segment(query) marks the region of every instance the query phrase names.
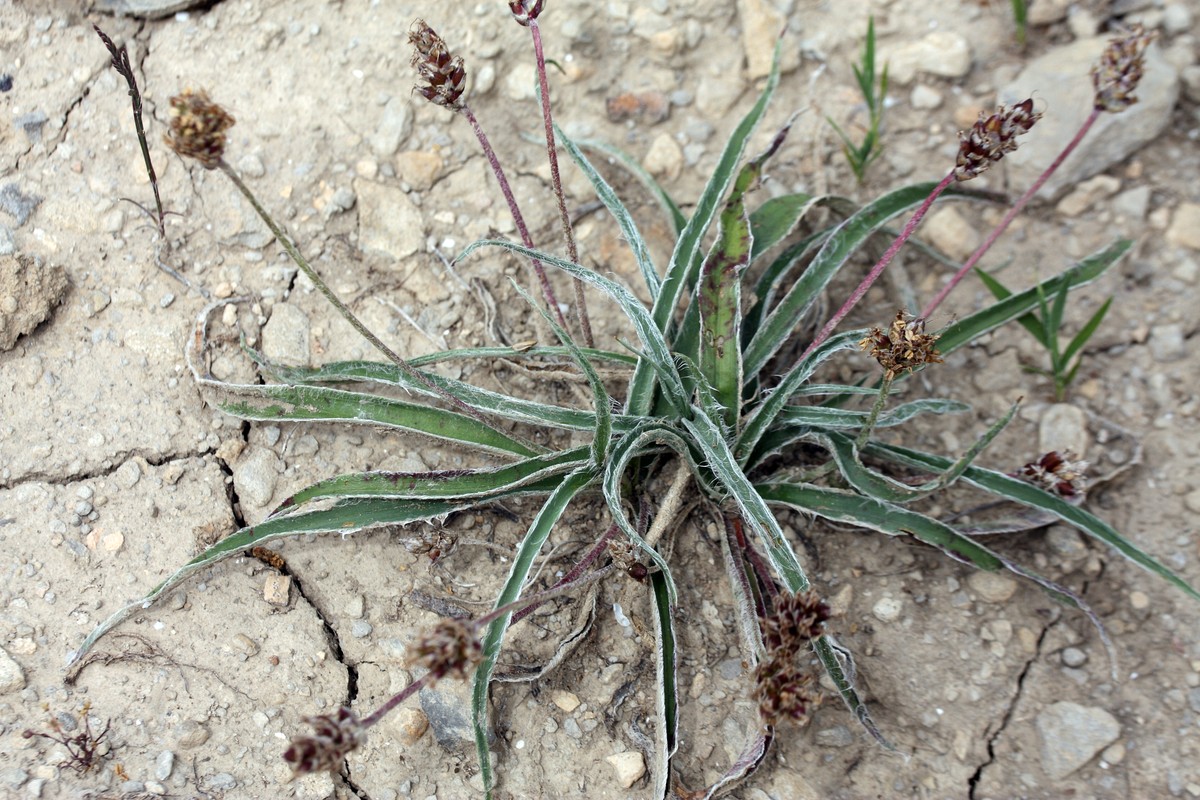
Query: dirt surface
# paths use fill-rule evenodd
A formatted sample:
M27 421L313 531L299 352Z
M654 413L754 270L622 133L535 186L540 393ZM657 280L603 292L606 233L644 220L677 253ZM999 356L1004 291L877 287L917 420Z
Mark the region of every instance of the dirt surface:
M462 689L447 681L375 730L344 772L290 782L280 754L305 717L348 703L364 714L409 682L403 651L418 630L449 611L479 613L495 594L533 504L456 517L445 526L293 541L278 547L291 581L284 600L269 595L279 570L254 558L228 560L121 627L73 687L63 685L65 661L95 624L241 523L255 523L292 492L318 478L364 469L419 470L483 465L477 457L368 428L245 424L207 407L185 366L184 347L206 299L156 268L156 256L215 297L249 297L213 321L218 378L257 380L236 351L238 329L273 356L309 365L371 353L295 269L224 176L182 161L160 144L170 94L203 86L236 117L227 155L343 298L399 352L532 339L539 333L506 279L526 274L515 260L483 254L449 270L438 257L512 224L466 123L412 95L407 29L422 14L468 60L475 108L509 170L537 241L555 242L556 221L541 147L529 40L500 3L227 0L159 21L110 16L82 2L0 3L0 249L11 269L65 270L66 280L17 281L3 290L47 319L0 356L0 797L461 798L480 796ZM757 152L794 111L802 114L757 197L801 191L869 199L896 185L944 176L963 128L1034 60L1103 33L1114 14L1158 29L1160 131L1112 164L1099 162L1026 216L986 261L1022 287L1126 235L1138 244L1105 278L1071 296L1069 332L1115 294L1065 410L1052 404L1049 382L1020 368L1045 365L1045 353L1013 325L908 384L906 393L971 401L975 412L909 428L907 442L955 455L1021 395L1025 406L981 462L1008 471L1062 442L1085 452L1097 476L1121 472L1091 493L1089 507L1193 583L1200 583L1196 534L1199 356L1191 350L1200 266L1198 2L1036 2L1027 50L1016 47L1008 4L775 1L648 3L550 0L543 21L558 120L571 135L613 142L643 161L681 202L696 198L731 128L753 101L774 31L788 19L786 75L750 151ZM781 516L836 613L830 627L856 655L872 713L899 753L876 747L832 697L805 729L783 732L760 772L732 795L746 800L828 798L1135 798L1200 796L1200 604L1065 527L1012 536L996 545L1084 595L1115 639L1120 679L1114 681L1095 629L1033 586L979 575L918 545ZM646 592L630 580L603 584L590 637L561 667L535 682L498 684L493 697L500 797L648 798L645 778L620 783L652 740L653 644ZM679 785L695 790L714 780L750 741L754 720L717 539L698 516L677 534L673 559L683 583ZM883 155L858 187L824 117L852 126L864 118L851 71L871 12L876 15L881 57L893 64ZM90 23L131 46L168 218L169 252L136 205L153 203L123 86ZM878 322L937 291L948 271L914 250L852 322ZM577 601L537 614L501 657L504 670L544 661L581 613ZM925 229L930 240L961 259L1004 209L960 202ZM86 700L93 731L111 723L99 766L80 776L62 747L21 732L73 726ZM583 259L634 284L637 270L608 218L589 212L578 224ZM552 536L544 576L565 568L608 523L601 505L583 503ZM461 368L465 379L571 403L579 395L566 382L484 364ZM627 176L610 172L664 262L670 246L658 209ZM970 280L941 308L935 327L981 306L987 293ZM599 341L630 337L621 316L591 297ZM419 543L443 532L460 544L433 564ZM980 181L993 190L1024 190L1016 166ZM568 167L565 181L577 208L594 199L585 180ZM939 512L968 508L978 497L947 495ZM1091 90L1084 73L1066 91L1086 104ZM634 115L611 119L608 100Z

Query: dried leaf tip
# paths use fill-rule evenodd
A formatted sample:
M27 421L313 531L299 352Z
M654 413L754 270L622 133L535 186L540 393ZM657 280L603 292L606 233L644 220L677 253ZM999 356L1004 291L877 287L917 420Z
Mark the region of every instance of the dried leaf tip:
M179 95L170 98L170 128L163 141L179 155L196 159L207 169L215 169L222 159L226 143L225 131L235 124L235 119L220 106L212 102L206 92L188 89Z
M282 755L293 771L293 779L311 773L325 771L335 772L339 771L346 756L366 742L366 731L361 722L349 708L340 707L335 714L310 717L303 720L314 728L314 735L295 737Z
M954 172L957 181L970 180L987 170L993 163L1001 160L1005 154L1017 150L1017 137L1029 131L1043 114L1033 111L1033 102L1030 98L1009 108L1002 104L994 115L988 116L981 114L977 122L968 130L959 133L960 147Z
M516 21L523 26L528 26L532 20L536 20L544 8L545 0L510 0L509 5L511 11Z
M451 53L443 39L423 20L416 20L409 34L409 42L415 50L411 63L424 83L416 85L415 90L431 103L454 109L461 109L461 99L466 87L466 72L462 58Z
M449 619L441 621L419 638L409 650L409 665L425 667L430 673L430 684L446 676L463 680L482 659L482 646L473 627L458 620Z
M1144 73L1144 52L1155 36L1146 32L1140 23L1132 26L1127 33L1111 40L1102 55L1099 62L1092 70L1092 79L1095 92L1094 107L1099 110L1117 113L1138 102L1134 92Z
M935 334L926 334L924 321L913 318L901 310L897 314L890 327L886 333L876 326L859 343L860 348L869 352L884 369L888 381L903 372L909 372L921 365L944 362L935 346L939 336Z

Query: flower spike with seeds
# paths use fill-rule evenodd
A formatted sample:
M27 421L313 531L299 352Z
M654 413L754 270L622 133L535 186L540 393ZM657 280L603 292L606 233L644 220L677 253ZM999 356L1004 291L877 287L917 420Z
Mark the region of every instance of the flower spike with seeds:
M226 143L225 131L237 122L224 108L212 102L206 92L187 89L182 94L170 98L170 130L164 137L164 141L173 151L182 156L196 159L207 169L214 169L220 166Z
M814 591L795 594L784 591L774 598L772 612L759 620L766 655L756 668L754 696L759 706L760 717L766 725L773 727L788 720L803 726L809 720L811 712L820 704L821 697L815 686L813 676L798 665L797 661L808 648L809 643L822 635L824 622L830 617L830 609Z
M988 169L992 164L1001 160L1004 155L1017 149L1017 137L1028 132L1043 114L1033 111L1033 102L1031 98L1008 108L1002 105L996 113L986 117L982 113L978 120L968 131L960 132L960 145L954 177L959 181L970 180Z
M1144 73L1144 52L1154 38L1154 34L1147 34L1141 24L1134 24L1126 35L1112 39L1102 55L1100 61L1092 70L1092 79L1095 92L1094 107L1099 111L1119 112L1138 102L1134 92Z
M411 63L426 84L415 86L416 91L432 103L457 110L462 107L461 98L465 90L466 74L463 60L460 56L452 55L444 40L423 20L417 20L409 34L409 43L413 45L415 51Z
M544 6L544 0L510 0L509 5L516 21L523 26L528 26L531 20L536 20L540 14Z
M427 668L431 676L430 680L435 681L447 676L463 680L482 659L482 647L475 628L458 620L448 619L441 621L419 639L410 650L409 664Z
M305 722L313 727L314 733L310 736L300 736L293 739L282 756L293 770L293 779L307 774L324 771L335 772L340 769L346 756L366 742L366 728L349 708L342 706L334 715L322 715L306 718Z
M886 334L877 326L858 344L862 350L868 350L884 369L887 380L891 380L903 372L910 372L919 366L932 363L943 363L942 359L935 347L938 335L925 333L923 320L915 319L901 310L897 314Z

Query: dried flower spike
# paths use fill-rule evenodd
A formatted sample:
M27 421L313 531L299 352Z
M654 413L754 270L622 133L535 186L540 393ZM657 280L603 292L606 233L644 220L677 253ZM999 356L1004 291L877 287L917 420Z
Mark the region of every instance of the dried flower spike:
M307 774L324 771L338 771L347 755L366 742L366 731L362 724L349 708L340 707L335 715L323 715L306 718L305 722L314 728L313 736L302 736L294 738L282 756L292 769L294 778Z
M810 591L798 594L783 592L776 596L771 614L759 621L764 644L768 652L779 650L797 652L801 645L820 636L823 631L823 623L830 618L831 612L827 604L822 601L815 591Z
M425 84L415 86L416 91L432 103L454 109L461 108L461 99L466 87L466 74L462 58L451 54L444 40L423 20L416 20L409 34L409 42L416 49L411 62Z
M876 327L858 343L861 349L868 350L884 369L887 379L891 380L898 374L926 364L944 362L934 345L940 336L925 333L924 320L915 319L900 310L887 333Z
M1008 108L1002 105L995 114L985 117L982 113L971 129L959 133L960 147L954 172L957 181L970 180L985 171L994 163L1002 159L1005 154L1016 150L1018 146L1016 138L1030 130L1043 114L1033 111L1033 102L1031 98Z
M212 102L206 92L187 89L182 94L170 98L170 128L164 139L165 143L179 155L197 159L206 169L215 169L222 159L226 142L225 131L235 124L235 119L220 106Z
M482 659L482 647L473 627L457 620L448 619L441 621L425 634L409 649L409 661L411 665L424 667L430 672L430 683L447 676L463 680Z
M1102 55L1100 61L1092 70L1092 79L1095 92L1094 107L1098 110L1118 113L1137 102L1137 98L1133 93L1144 73L1144 52L1155 35L1146 33L1140 23L1132 26L1125 35L1111 40Z
M1087 487L1085 473L1089 466L1088 462L1081 460L1070 450L1048 452L1036 461L1025 464L1018 474L1038 486L1071 502L1080 502Z
M536 20L542 11L544 6L544 0L510 0L509 5L516 21L523 26L528 26L531 20Z
M808 722L812 711L821 703L821 696L815 688L813 676L797 667L793 654L781 652L757 665L755 673L755 698L758 704L760 716L764 723L773 727L781 722L790 721L800 726Z

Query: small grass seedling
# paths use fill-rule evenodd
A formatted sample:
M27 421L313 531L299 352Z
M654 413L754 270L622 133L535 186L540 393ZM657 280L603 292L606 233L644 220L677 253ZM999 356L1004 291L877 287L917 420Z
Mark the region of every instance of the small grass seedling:
M868 29L860 63L852 67L868 113L868 121L862 141L857 144L831 117L826 118L842 141L844 154L860 186L864 181L867 169L882 153L880 134L888 85L888 68L885 63L881 74L876 74L875 48L876 41L873 15L869 20Z

